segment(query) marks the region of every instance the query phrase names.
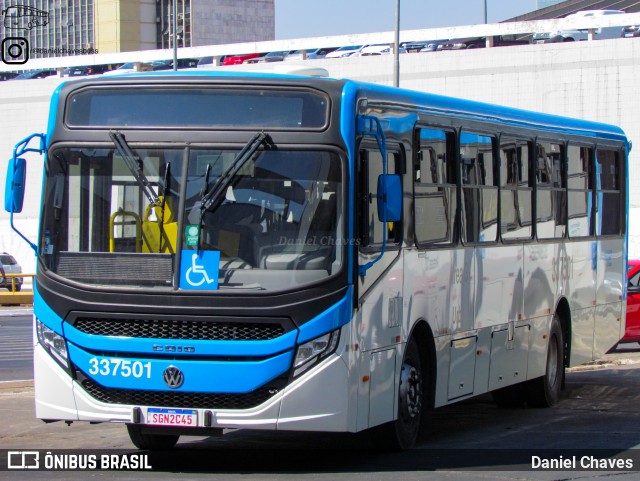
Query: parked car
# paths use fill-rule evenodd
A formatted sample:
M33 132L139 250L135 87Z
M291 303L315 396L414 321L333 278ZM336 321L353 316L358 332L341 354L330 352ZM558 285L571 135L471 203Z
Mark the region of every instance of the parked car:
M240 65L251 59L258 58L260 54L256 53L249 53L251 54L231 55L225 56L220 65L228 66L229 65Z
M267 54L267 52L262 52L257 54L257 56L246 60L242 63L248 64L252 64L264 62L264 58Z
M167 70L173 70L173 59L168 59L166 60L159 60L151 62L151 66L153 71ZM178 59L178 69L196 67L198 63L198 59L185 58L181 59Z
M41 69L39 70L32 70L24 72L8 80L16 80L33 79L37 79L44 78L57 75L57 70L49 69Z
M352 56L360 52L360 50L367 45L353 45L351 46L344 46L337 49L332 52L328 53L325 58L339 58Z
M213 56L206 56L201 58L200 58L197 63L197 68L203 68L213 64Z
M81 76L101 74L107 71L117 68L120 64L113 65L107 64L102 65L96 65L84 66L70 67L63 70L63 76Z
M129 62L122 65L116 69L105 72L102 74L107 76L114 75L125 74L132 73L140 71L152 71L153 69L151 63L143 63L145 62L140 63L140 69L138 70L135 69L135 62Z
M484 37L474 37L472 38L454 39L439 42L437 46L437 51L444 50L457 50L466 49L485 48L487 39ZM495 36L493 39L493 47L520 45L527 45L530 43L526 40L520 40L512 35L506 35L502 36Z
M314 50L307 50L307 59L317 59L324 58L330 53L336 50L337 50L338 47L324 47L326 48L321 48Z
M628 260L628 287L625 334L619 343L640 342L640 260Z
M18 75L20 74L17 72L0 72L0 81L4 81L7 80L12 79Z
M283 60L286 61L298 61L303 60L303 50L293 50L295 51L291 51L286 55L285 56ZM310 50L314 51L317 49L312 49Z
M389 44L374 44L365 47L361 49L359 53L353 55L364 56L387 55L393 52L392 46ZM407 53L406 49L400 46L399 53Z
M63 72L63 76L84 76L88 75L88 67L84 66L79 66L77 67L71 67L65 68Z
M6 252L3 252L0 256L0 287L4 287L11 291L12 289L12 279L4 274L21 274L23 270L13 256ZM14 281L15 283L15 290L16 292L20 291L23 283L23 278L17 276Z
M625 38L636 37L640 37L640 25L634 25L630 26L627 26L623 28L621 36Z
M433 52L438 51L439 47L443 44L449 41L450 40L435 40L427 43L425 45L419 52Z
M295 52L291 50L289 51L277 51L269 52L258 62L276 62L283 61L288 54Z
M623 27L597 27L596 21L603 16L625 14L626 12L619 10L584 10L566 16L567 19L574 18L583 18L592 20L594 23L595 39L608 39L617 38L622 37ZM552 43L588 40L589 28L582 28L575 30L561 30L553 32L538 33L534 33L530 42L535 44L546 43Z
M402 46L405 48L407 52L411 53L420 52L430 44L434 42L433 40L423 40L421 41L416 41L406 42L400 46Z

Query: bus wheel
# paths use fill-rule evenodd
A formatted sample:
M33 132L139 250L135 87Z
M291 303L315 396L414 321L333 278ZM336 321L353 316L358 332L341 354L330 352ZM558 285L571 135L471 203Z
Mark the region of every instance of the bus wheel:
M407 345L403 359L398 390L398 411L396 420L373 429L375 443L378 447L388 450L398 451L412 448L418 438L423 414L424 396L424 382L420 354L416 341L412 337Z
M559 398L564 376L564 343L563 334L558 317L556 314L552 321L550 331L545 375L539 378L527 382L526 389L526 400L529 406L534 407L550 407L556 403Z
M128 433L132 442L138 449L147 450L165 450L173 448L177 442L180 436L178 435L161 435L157 434L143 433L141 425L131 424L127 424Z

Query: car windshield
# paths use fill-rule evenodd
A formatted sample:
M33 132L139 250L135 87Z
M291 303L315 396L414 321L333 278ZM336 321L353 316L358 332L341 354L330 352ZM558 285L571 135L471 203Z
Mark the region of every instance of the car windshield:
M210 287L222 290L284 290L320 281L338 272L342 264L342 188L340 160L335 153L315 150L258 149L224 184L218 183L237 159L239 150L208 148L139 148L133 145L128 153L125 145L116 147L63 147L50 153L46 178L39 254L41 262L49 272L79 283L117 287L128 286L184 288L185 270L192 265L191 282L199 283L192 273L201 271L192 254L211 253L216 265L208 261L207 276L218 280ZM203 199L220 184L226 186L215 201L203 208Z
M16 263L15 259L11 256L6 254L2 254L1 256L0 254L0 265L4 265L6 266L11 265L15 265Z

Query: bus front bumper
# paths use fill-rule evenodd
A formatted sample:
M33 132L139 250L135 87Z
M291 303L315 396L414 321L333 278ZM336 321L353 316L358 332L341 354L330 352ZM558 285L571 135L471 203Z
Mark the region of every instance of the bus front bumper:
M342 432L355 430L355 416L350 408L356 404L352 398L356 395L349 390L349 371L345 362L339 355L333 354L260 405L249 409L195 409L197 427L215 428L320 431ZM100 402L94 398L58 364L38 343L34 350L36 417L45 420L134 423L134 411L138 412L138 422L145 425L148 421L148 406L125 405ZM194 435L198 435L198 430L194 428ZM211 411L210 415L205 415L205 411ZM170 409L174 406L161 406Z

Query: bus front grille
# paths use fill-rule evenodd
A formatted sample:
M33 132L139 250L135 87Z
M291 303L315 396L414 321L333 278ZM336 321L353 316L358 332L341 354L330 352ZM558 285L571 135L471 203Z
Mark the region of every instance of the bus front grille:
M104 403L143 406L187 408L226 409L247 409L255 407L265 402L280 390L274 386L264 386L249 393L208 393L164 391L149 391L112 388L105 387L87 378L80 382L85 391L95 399Z
M231 322L217 321L209 322L172 319L123 319L80 317L73 322L74 327L84 333L93 335L156 339L201 340L248 341L258 341L274 339L283 335L286 331L282 324L263 322L256 323L246 322Z

